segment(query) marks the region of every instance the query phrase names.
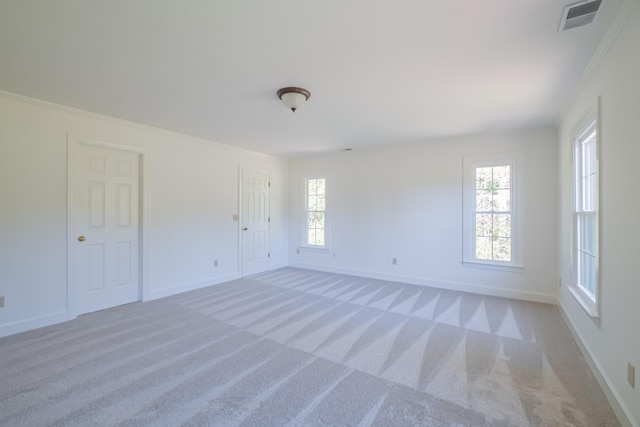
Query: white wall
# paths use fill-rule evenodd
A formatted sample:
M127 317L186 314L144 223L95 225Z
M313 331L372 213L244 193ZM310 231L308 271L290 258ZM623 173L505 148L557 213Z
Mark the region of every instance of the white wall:
M557 289L556 260L557 173L556 158L556 131L552 128L537 129L434 140L420 144L332 154L291 160L289 169L290 199L289 259L291 265L315 269L353 274L532 300L554 302ZM495 271L462 266L462 173L463 156L497 153L521 153L524 165L523 199L524 243L524 271L515 272ZM327 206L330 225L331 249L329 253L298 250L301 240L301 214L303 206L303 175L309 172L323 172L327 174ZM390 263L394 256L398 261L397 266Z
M67 306L67 135L145 149L149 168L147 178L148 222L145 226L148 233L148 298L152 299L239 277L238 224L231 219L238 211L238 169L240 165L269 169L272 174L271 265L276 268L287 264L287 161L214 143L7 94L0 92L0 295L5 295L6 306L0 309L0 336L6 335L68 319ZM213 259L219 259L219 267L213 268Z
M635 10L617 38L571 105L559 128L559 159L561 184L559 234L559 268L564 285L572 281L570 244L571 238L571 130L576 123L600 97L600 209L600 242L601 316L600 320L590 318L563 285L559 296L561 307L603 376L635 425L640 425L640 375L636 374L636 390L630 388L626 379L627 361L633 363L640 374L640 276L638 272L638 262L640 235L640 201L638 187L640 180L640 141L638 130L640 115L640 7L633 6ZM630 16L629 9L623 9L623 16Z

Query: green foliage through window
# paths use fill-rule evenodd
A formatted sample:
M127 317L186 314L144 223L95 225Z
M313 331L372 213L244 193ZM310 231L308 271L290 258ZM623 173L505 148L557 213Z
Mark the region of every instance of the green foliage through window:
M476 245L475 255L477 259L496 261L511 261L511 240L512 234L511 211L511 165L480 167L475 168L476 175L475 220Z
M323 178L310 178L306 180L306 235L306 244L314 246L325 246L325 214L326 180Z

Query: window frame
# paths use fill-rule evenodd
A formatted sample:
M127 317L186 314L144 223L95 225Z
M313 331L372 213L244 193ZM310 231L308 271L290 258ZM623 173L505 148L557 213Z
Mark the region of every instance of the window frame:
M302 176L302 207L301 230L300 247L301 249L324 252L325 251L329 251L329 244L330 240L329 235L328 217L327 210L328 203L327 198L328 180L326 174L317 173ZM308 242L308 224L307 220L308 210L308 182L315 179L325 179L325 199L324 220L324 245L313 245Z
M463 245L462 264L467 267L509 271L521 271L524 267L523 261L522 234L522 204L520 200L520 190L522 173L521 156L515 153L474 156L463 156ZM511 217L511 261L506 261L478 259L476 255L476 170L480 168L510 166L510 188L511 204L509 213Z
M572 193L571 218L571 231L572 235L571 242L571 264L572 279L570 283L569 290L589 316L596 318L600 318L600 294L601 290L600 271L600 234L599 230L600 214L600 155L601 135L599 125L599 110L598 101L594 106L578 121L572 130L570 147L571 151L572 172L571 183ZM591 278L594 282L594 292L590 291L587 286L580 283L584 272L580 270L579 254L583 249L580 244L579 219L585 216L593 216L593 223L592 238L594 242L595 271ZM584 152L579 148L585 140L589 140L594 132L595 156L595 176L593 200L593 210L584 210L578 207L584 187L581 183L583 177L579 172L583 165L581 156Z

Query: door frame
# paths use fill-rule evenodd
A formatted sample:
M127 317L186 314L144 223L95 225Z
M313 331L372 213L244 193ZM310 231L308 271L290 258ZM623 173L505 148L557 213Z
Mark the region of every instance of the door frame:
M244 277L244 242L242 230L243 220L243 172L248 171L266 174L271 183L271 172L269 169L244 165L239 165L238 170L238 228L238 270L241 277ZM268 238L267 251L271 253L271 221L268 222ZM269 184L269 191L268 216L271 220L271 188ZM267 272L271 267L271 260L269 256Z
M139 301L147 301L150 295L149 282L149 268L148 247L149 237L147 228L148 220L148 195L147 186L149 174L149 158L147 150L142 148L117 144L80 137L67 134L67 141L67 283L67 309L68 319L77 318L78 309L76 299L77 287L75 275L76 267L76 238L78 234L77 225L73 214L75 207L76 174L78 150L81 145L92 147L113 149L130 152L138 155L139 167L138 179L139 189L139 232L138 236L139 248L138 258L139 268Z

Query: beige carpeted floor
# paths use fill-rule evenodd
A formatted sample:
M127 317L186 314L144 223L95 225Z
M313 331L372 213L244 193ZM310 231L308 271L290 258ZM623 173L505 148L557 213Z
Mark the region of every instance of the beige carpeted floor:
M12 426L73 425L314 426L613 426L620 425L555 307L553 306L291 268L287 268L152 302L127 305L87 315L70 322L0 339L0 425Z

